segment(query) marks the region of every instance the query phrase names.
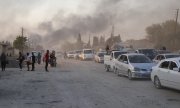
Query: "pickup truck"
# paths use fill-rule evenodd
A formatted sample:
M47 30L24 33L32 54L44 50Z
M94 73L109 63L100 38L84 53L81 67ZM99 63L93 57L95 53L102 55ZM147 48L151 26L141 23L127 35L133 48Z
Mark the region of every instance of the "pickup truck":
M110 51L112 52L108 55L109 54L104 55L104 61L105 69L107 72L112 71L114 71L115 67L115 61L118 57L118 56L122 54L126 54L128 52L122 51Z

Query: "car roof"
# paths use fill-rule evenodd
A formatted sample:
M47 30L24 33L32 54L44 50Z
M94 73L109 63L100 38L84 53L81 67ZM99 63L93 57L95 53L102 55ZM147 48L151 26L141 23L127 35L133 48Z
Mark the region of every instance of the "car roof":
M160 62L160 64L165 61L174 61L179 64L180 62L180 57L176 57L178 58L171 58L165 59Z
M166 53L164 54L159 54L156 56L161 55L180 55L180 54L172 53Z
M85 50L94 50L92 49L82 49Z
M150 50L148 49L156 50L153 48L139 48L136 50Z
M125 54L121 54L124 55L128 56L135 55L143 55L145 54L137 53L129 53Z
M126 51L111 51L114 52L128 52Z

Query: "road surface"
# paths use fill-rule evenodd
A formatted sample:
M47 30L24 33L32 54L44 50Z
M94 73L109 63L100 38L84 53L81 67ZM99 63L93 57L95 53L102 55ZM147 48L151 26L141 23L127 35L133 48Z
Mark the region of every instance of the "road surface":
M0 108L180 108L180 92L176 90L168 89L156 89L150 80L138 80L130 81L124 77L120 77L110 72L105 72L103 64L94 63L93 61L62 60L61 61L57 68L49 68L50 72L45 72L43 64L36 66L36 71L32 72L28 72L24 68L23 71L19 71L19 69L9 69L5 72L0 72L1 77L0 80Z

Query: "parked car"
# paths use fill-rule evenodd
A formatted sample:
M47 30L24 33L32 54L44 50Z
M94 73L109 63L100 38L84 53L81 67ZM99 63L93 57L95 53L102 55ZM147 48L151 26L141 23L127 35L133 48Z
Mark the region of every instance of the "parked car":
M155 49L138 49L134 52L136 53L140 53L145 55L151 59L152 61L154 59L157 54L157 53Z
M159 54L155 57L153 61L156 63L157 63L162 60L170 58L175 58L180 57L180 54L168 53L164 54Z
M127 76L131 81L134 78L150 78L151 70L152 72L152 67L155 66L155 62L154 64L148 57L143 54L130 53L128 54L123 54L120 56L118 58L115 62L115 70L118 74L120 76Z
M94 57L94 61L99 63L103 63L104 62L104 58L105 52L97 52Z
M80 55L80 59L83 60L93 60L94 58L94 51L91 49L83 49L81 54Z
M80 57L80 55L82 51L80 50L76 50L78 51L75 51L74 57L75 59L79 59Z
M154 84L156 88L162 88L163 86L172 88L180 90L180 57L178 58L172 58L163 60L160 62L159 62L157 66L153 67L153 70L151 74L151 79Z
M67 53L67 57L70 58L74 58L75 53L76 52L70 51Z
M114 62L118 57L118 56L122 54L126 54L128 52L123 51L119 51L115 50L116 51L111 51L110 55L104 55L104 61L105 69L108 73L108 71L113 71L115 67L113 66L115 66L115 62Z

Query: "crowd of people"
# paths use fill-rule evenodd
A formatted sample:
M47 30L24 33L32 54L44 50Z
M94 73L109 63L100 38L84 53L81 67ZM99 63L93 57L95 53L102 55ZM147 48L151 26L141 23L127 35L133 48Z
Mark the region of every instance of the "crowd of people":
M35 71L35 63L38 62L36 63L41 64L41 59L42 57L40 51L37 56L35 56L35 52L28 53L25 55L22 54L22 52L19 52L19 56L18 56L17 60L19 64L20 71L22 71L23 65L23 63L25 63L27 67L27 71ZM45 71L48 72L49 72L48 67L49 63L52 66L56 66L56 62L55 51L52 51L52 53L49 52L49 50L47 50L43 57L43 61L45 64ZM8 63L9 62L5 53L3 51L0 57L2 71L5 71L6 67L6 66ZM31 70L30 68L31 65Z

